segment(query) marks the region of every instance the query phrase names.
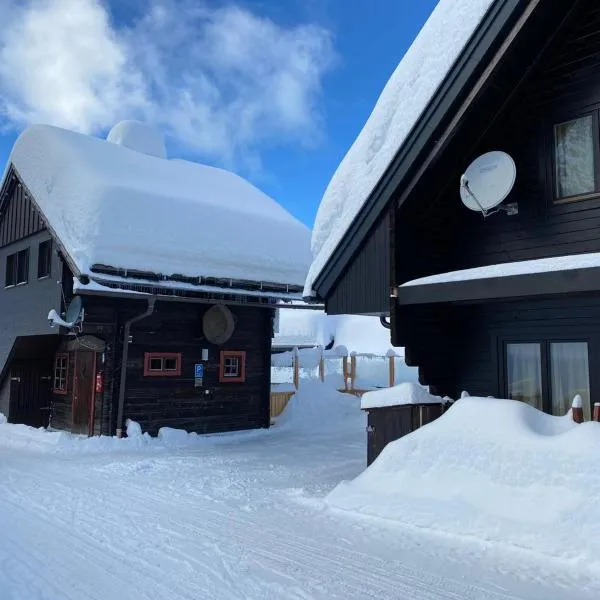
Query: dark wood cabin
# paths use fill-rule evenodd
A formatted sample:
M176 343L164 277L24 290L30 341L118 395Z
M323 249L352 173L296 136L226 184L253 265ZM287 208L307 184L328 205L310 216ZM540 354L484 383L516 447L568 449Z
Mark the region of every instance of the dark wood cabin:
M584 396L586 413L600 397L600 261L592 256L600 250L600 5L592 0L568 2L496 0L408 137L315 282L314 289L329 313L385 314L390 316L392 344L405 347L407 364L419 367L420 380L436 393L457 398L463 389L474 395L522 399L550 413L564 414L575 392ZM459 194L459 179L473 159L490 150L502 150L513 156L517 171L516 183L506 202L518 205L518 214L510 215L503 211L486 218L463 207ZM449 281L442 276L437 283L402 285L427 276L493 265L584 254L577 268L540 267L512 276L483 275L469 280Z
M199 277L172 276L165 286L165 276L135 271L129 273L104 265L96 267L91 277L80 273L43 211L14 168L9 168L0 195L0 256L2 284L0 288L0 410L10 422L54 428L89 435L124 435L128 418L138 422L144 431L154 435L164 426L204 433L268 427L270 423L270 358L274 316L278 301L301 298L301 285L282 284ZM75 326L65 322L51 328L49 311L53 308L63 321L75 300L82 303Z

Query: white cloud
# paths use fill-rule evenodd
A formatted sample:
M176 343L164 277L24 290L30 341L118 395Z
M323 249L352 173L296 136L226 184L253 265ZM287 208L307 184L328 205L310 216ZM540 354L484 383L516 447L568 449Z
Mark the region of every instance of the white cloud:
M2 8L4 25L0 33L0 121L16 129L30 122L46 122L88 133L104 131L121 118L141 118L155 123L185 146L208 157L223 161L257 161L260 149L268 144L309 143L320 133L319 102L322 79L335 58L329 32L315 25L283 26L235 5L216 7L193 0L157 0L142 4L145 12L131 24L117 26L104 3L99 0L12 0Z

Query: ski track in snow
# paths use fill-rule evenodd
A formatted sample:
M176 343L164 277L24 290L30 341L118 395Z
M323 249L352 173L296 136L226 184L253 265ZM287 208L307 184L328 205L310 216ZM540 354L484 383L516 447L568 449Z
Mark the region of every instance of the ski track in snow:
M599 596L600 586L591 574L544 559L525 558L518 553L438 536L326 509L322 497L342 478L354 477L364 466L364 428L349 436L273 431L247 439L189 450L153 453L59 456L0 448L0 600L102 600L126 598L183 600L193 598L283 600L349 599L448 600L590 599Z

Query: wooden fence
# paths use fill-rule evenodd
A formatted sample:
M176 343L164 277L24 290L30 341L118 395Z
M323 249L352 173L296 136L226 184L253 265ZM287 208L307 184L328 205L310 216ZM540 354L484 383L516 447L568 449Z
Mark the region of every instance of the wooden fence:
M396 382L396 368L395 361L398 357L390 351L385 357L376 357L372 355L361 355L354 353L349 354L344 347L337 347L330 350L325 350L321 348L310 349L304 353L295 348L292 352L273 355L272 366L291 368L292 374L292 384L273 384L271 390L271 416L276 417L283 411L296 390L301 386L301 370L307 366L303 362L307 363L321 382L325 381L327 374L327 365L337 361L339 366L335 370L337 374L341 374L341 387L337 387L340 392L360 396L367 392L378 387L392 387ZM357 365L357 358L366 356L373 358L379 358L387 362L386 370L387 374L386 381L377 386L361 386L358 380Z

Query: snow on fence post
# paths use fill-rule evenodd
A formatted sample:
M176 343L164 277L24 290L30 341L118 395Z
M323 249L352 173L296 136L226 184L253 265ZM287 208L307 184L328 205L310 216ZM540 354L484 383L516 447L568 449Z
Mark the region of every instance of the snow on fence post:
M300 389L299 388L299 352L297 347L294 347L293 352L293 383L296 390Z
M319 366L319 378L321 382L325 382L325 367L323 351L323 347L321 345L319 348L320 355Z
M348 360L347 355L343 355L342 360L342 367L344 383L344 390L347 391L348 389Z
M583 423L584 419L583 408L583 402L581 397L578 393L573 399L572 406L572 418L575 423Z
M395 362L396 354L392 349L388 350L386 355L388 359L389 363L389 387L393 387L395 384Z
M600 402L596 402L595 404L594 402L593 415L592 420L598 422L600 422Z
M356 353L352 351L351 358L351 362L350 360L351 365L350 370L351 388L349 389L353 390L355 389L356 373Z

